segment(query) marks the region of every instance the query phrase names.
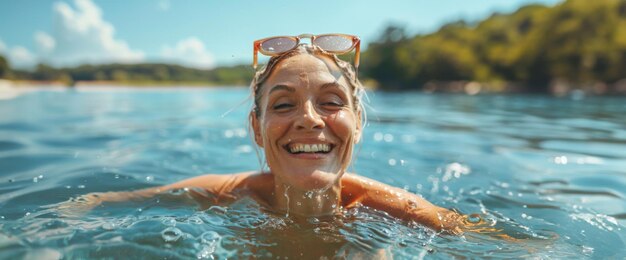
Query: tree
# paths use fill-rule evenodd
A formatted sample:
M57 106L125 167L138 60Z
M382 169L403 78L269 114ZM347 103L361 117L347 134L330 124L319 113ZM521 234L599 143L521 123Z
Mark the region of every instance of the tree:
M0 78L7 78L9 75L10 71L10 67L8 62L5 57L1 56L0 57Z

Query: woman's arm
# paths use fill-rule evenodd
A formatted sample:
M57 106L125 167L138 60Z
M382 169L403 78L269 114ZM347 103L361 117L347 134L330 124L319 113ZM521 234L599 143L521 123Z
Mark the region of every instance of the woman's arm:
M402 189L390 186L368 178L351 174L345 174L342 178L342 195L344 207L352 207L359 203L365 206L384 211L393 216L408 221L414 221L435 230L455 234L460 234L463 221L461 215L450 210L436 206L417 195L406 191Z
M89 193L59 204L56 207L59 211L68 215L81 214L107 202L117 202L134 201L148 199L160 194L173 190L180 189L185 189L185 194L202 204L210 203L215 204L225 200L234 199L232 191L247 183L247 179L254 175L254 172L244 172L244 173L220 175L210 174L187 179L171 184L162 186L130 191L108 192L99 192Z

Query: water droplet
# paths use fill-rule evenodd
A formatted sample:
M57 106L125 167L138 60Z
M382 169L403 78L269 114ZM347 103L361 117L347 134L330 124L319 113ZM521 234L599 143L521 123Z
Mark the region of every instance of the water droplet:
M226 130L224 133L224 137L228 138L232 138L235 134L233 130Z
M25 217L29 216L31 213L30 212L26 212L25 215Z
M34 177L33 180L34 183L37 183L38 182L38 178L36 177Z
M155 179L154 178L153 176L147 176L146 179L146 181L151 182Z
M181 195L185 193L186 192L185 189L180 189L181 188L177 189L173 189L169 190L169 193L173 195Z
M227 213L227 209L223 207L219 206L211 206L208 210L219 214L223 214Z
M408 211L409 210L416 209L417 207L417 203L414 201L411 200L407 202Z
M116 229L118 225L112 222L107 222L102 225L103 230L104 229L107 230L111 230Z
M388 164L391 166L395 166L396 164L396 160L392 158L393 159L389 159L388 161Z
M480 222L481 220L481 218L479 214L470 214L467 218L468 222L473 223L475 224Z
M162 236L163 239L167 242L174 242L178 240L182 235L182 231L177 228L173 227L169 227L167 228L161 232Z
M209 258L213 259L212 254L214 253L222 238L217 232L212 231L208 231L206 232L205 232L199 236L200 240L204 245L203 245L201 250L200 251L197 255L198 258Z
M215 259L212 254L214 253L215 249L214 247L203 245L201 250L200 250L196 256L197 259Z
M174 218L170 217L163 217L161 221L164 225L172 227L176 225L176 220Z
M204 224L204 223L200 218L196 216L193 216L187 219L187 221L188 223L193 224Z
M77 188L82 189L86 188L85 187L85 185L78 185Z
M207 244L215 244L221 240L221 237L217 232L213 231L208 231L201 234L200 237L201 242Z

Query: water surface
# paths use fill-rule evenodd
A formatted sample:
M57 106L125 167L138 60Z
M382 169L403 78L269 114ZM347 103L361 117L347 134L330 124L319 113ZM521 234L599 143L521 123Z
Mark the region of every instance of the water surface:
M167 184L204 173L228 173L260 169L254 145L248 135L246 119L250 103L241 104L249 94L243 88L179 89L82 89L73 90L41 90L25 92L13 99L0 101L0 259L85 258L245 258L256 256L268 258L338 256L392 256L399 259L410 258L492 257L503 258L625 258L626 181L626 98L586 98L579 100L538 96L466 96L371 92L367 124L351 171L420 194L433 203L465 213L479 213L485 226L494 230L486 234L468 233L462 236L442 236L412 223L403 223L373 209L350 210L337 217L300 219L266 211L249 198L227 205L197 205L182 191L164 194L148 200L106 204L82 215L63 215L54 209L60 203L90 192L130 190Z

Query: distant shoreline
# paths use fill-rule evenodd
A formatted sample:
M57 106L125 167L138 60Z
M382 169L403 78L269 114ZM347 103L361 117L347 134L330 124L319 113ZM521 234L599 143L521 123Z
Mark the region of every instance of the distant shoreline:
M379 88L377 82L371 82L365 79L364 84L366 89L373 90L396 92L413 91L428 93L444 93L474 95L487 94L525 94L532 93L549 95L554 96L564 96L572 94L582 94L595 96L626 95L626 79L611 85L599 82L583 84L572 84L566 81L558 80L554 80L547 88L547 92L531 92L525 86L511 82L488 83L484 83L473 81L430 81L425 84L419 89L411 88ZM0 88L31 89L70 89L74 88L98 90L113 89L191 89L214 88L246 88L249 86L242 84L238 85L220 84L208 82L198 82L194 81L186 82L162 81L77 81L69 85L65 82L57 81L13 80L0 79Z
M160 81L76 81L69 85L65 82L57 81L45 81L23 80L4 80L0 79L0 81L4 81L13 86L18 87L29 86L27 87L38 86L44 86L75 87L109 86L114 87L200 87L204 88L209 87L221 87L226 85L217 84L209 82L196 82L192 81L188 82Z

